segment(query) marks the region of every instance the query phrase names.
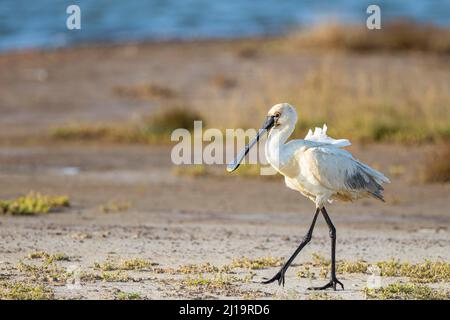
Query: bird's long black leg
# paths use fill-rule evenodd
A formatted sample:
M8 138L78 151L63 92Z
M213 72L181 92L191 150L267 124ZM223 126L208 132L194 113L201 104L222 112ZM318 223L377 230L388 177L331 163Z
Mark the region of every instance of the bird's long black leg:
M308 289L317 290L323 290L332 287L335 291L338 283L344 291L344 287L342 283L337 279L336 274L336 261L335 257L336 243L336 229L331 220L325 208L326 207L322 207L321 211L327 224L329 228L329 233L331 240L331 277L330 282L325 285L321 287L313 287Z
M310 242L318 214L319 214L320 210L321 209L317 208L311 225L307 233L303 239L299 246L292 255L285 263L281 268L279 272L272 278L266 281L263 281L264 284L268 284L278 280L278 284L284 286L285 280L285 273L291 264L292 262L303 248L304 246Z

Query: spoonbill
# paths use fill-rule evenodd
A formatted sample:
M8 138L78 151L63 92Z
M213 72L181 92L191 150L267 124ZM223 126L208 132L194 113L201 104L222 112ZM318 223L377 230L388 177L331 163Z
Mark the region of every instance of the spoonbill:
M269 111L265 122L254 139L247 144L237 157L234 162L228 165L227 170L231 172L237 169L248 152L259 140L262 134L268 131L268 137L265 148L265 154L268 161L273 168L285 177L286 186L297 191L314 202L316 208L311 225L299 246L274 277L262 283L267 284L276 281L284 286L286 271L299 253L311 240L317 217L321 212L328 226L331 240L331 264L330 281L323 286L308 288L314 290L335 289L339 284L344 291L344 285L336 278L336 261L335 257L336 245L336 230L325 208L325 204L334 200L351 201L370 196L384 202L382 183L390 183L389 179L380 172L354 158L351 153L341 148L352 144L346 139L334 139L328 136L326 124L321 128L316 128L314 132L310 130L304 139L286 141L293 132L297 121L297 114L294 107L287 103L281 103L273 106Z

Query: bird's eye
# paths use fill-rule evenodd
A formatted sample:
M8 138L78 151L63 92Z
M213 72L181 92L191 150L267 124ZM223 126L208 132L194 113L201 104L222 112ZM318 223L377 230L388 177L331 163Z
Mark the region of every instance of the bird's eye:
M278 112L277 112L273 115L277 118L279 118L281 114Z

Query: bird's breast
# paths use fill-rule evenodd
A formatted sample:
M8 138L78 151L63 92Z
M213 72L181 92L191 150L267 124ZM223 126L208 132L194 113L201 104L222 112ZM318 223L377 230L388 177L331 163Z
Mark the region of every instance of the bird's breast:
M313 189L314 189L304 177L300 176L294 177L296 178L291 178L286 176L285 179L285 183L287 187L291 189L299 192L308 198L313 201L315 201L316 194Z
M268 153L270 154L266 154L267 159L271 166L281 174L286 177L295 177L298 173L299 172L298 163L293 157L289 157L278 154L276 155L272 153L272 154Z

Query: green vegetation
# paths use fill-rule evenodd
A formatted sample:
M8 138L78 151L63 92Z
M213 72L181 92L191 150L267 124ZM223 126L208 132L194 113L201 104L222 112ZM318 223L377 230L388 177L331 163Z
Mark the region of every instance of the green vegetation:
M385 300L389 299L402 300L446 300L450 298L450 292L446 291L433 289L425 285L411 284L394 283L382 288L376 289L371 289L365 288L364 291L368 299L381 299Z
M300 270L297 271L296 276L300 278L315 279L316 277L315 273L309 265L303 265Z
M55 254L51 255L41 251L28 254L27 258L31 260L43 260L40 264L20 262L16 269L21 272L33 281L39 281L56 285L61 285L66 284L68 279L73 275L55 262L68 261L69 259L65 254ZM80 280L90 282L100 281L109 282L121 282L136 281L136 279L131 277L123 271L130 270L147 270L152 263L144 259L136 258L134 259L124 260L117 264L109 263L99 264L97 262L94 266L94 270L99 270L102 272L80 272Z
M126 292L120 291L116 293L115 298L118 300L141 300L142 298L142 297L139 293L131 292Z
M83 142L97 142L120 143L151 144L161 144L170 142L170 138L172 131L179 128L184 128L192 132L195 120L203 120L199 114L189 109L173 108L168 108L158 113L151 117L147 117L137 122L132 122L116 124L74 124L53 129L50 133L50 137L55 140Z
M234 277L223 275L222 273L218 273L211 277L206 277L201 274L194 278L189 277L183 281L184 285L192 287L204 287L218 289L224 288L230 286L235 279Z
M278 267L282 265L284 259L272 257L260 257L254 258L242 257L222 266L216 266L208 262L197 264L182 265L176 269L158 267L148 259L138 258L133 258L94 264L92 271L81 271L78 278L83 282L138 282L147 278L137 278L133 276L138 272L165 273L176 275L185 274L189 276L174 281L183 290L187 290L194 295L213 294L240 296L247 299L258 297L267 296L267 293L256 291L244 291L239 288L242 283L250 282L256 274L253 270ZM407 278L411 283L394 283L378 289L364 289L364 293L368 299L450 299L450 291L427 286L423 283L443 283L447 285L450 281L450 264L442 261L433 261L426 260L421 263L400 262L396 260L382 261L371 264L365 261L337 261L338 274L353 273L368 274L373 272L372 266L377 266L381 276ZM0 281L0 299L54 299L53 291L44 285L48 284L54 286L63 285L72 279L73 274L64 269L59 263L63 261L70 261L69 257L63 253L50 254L44 251L30 252L17 266L21 278L27 280L22 283ZM314 279L318 276L327 277L330 261L319 255L313 253L313 259L296 267L298 277ZM120 300L143 299L139 293L117 290L114 294L114 298ZM339 295L328 293L312 293L306 295L306 299L341 299ZM295 291L293 296L281 296L278 298L300 298ZM136 271L129 275L128 271Z
M246 257L244 257L237 259L233 260L229 267L233 269L238 268L254 270L263 269L271 267L281 266L283 262L283 258L267 257L263 257L251 259Z
M60 285L64 284L69 276L65 269L52 262L51 263L45 262L39 265L24 263L22 260L17 266L17 270L23 273L33 280L38 281Z
M43 251L37 251L31 253L26 257L29 259L41 259L45 260L46 263L49 264L55 261L70 261L70 257L69 257L63 253L60 253L50 254Z
M434 261L426 260L421 263L417 263L401 262L397 260L382 261L371 264L365 261L360 260L355 262L343 261L337 261L336 267L338 273L368 273L371 265L377 266L380 271L380 276L391 277L406 277L416 283L425 283L450 282L450 264L442 261ZM327 275L330 265L330 261L316 254L313 254L313 262L302 264L300 271L296 272L298 276L304 278L315 278L315 273L311 270L313 266L320 268L319 273L323 278Z
M105 271L124 270L147 270L156 264L146 259L136 258L132 258L134 259L123 260L119 262L108 262L102 263L94 262L94 269L99 270Z
M49 288L42 285L38 285L30 284L23 282L3 282L3 280L0 284L0 300L45 300L54 299L54 295L53 291Z
M401 263L398 261L393 260L389 261L379 262L376 265L381 269L381 276L406 277L410 278L411 281L422 283L446 282L450 282L450 263L438 261L434 262L427 260L423 263L413 264L407 262Z
M365 273L369 267L370 265L368 264L364 261L359 261L353 262L341 261L337 264L337 268L338 272L345 273Z
M100 280L106 282L125 282L134 281L134 279L124 272L119 270L120 271L105 271L94 275L95 280ZM86 276L85 274L85 278L86 280Z
M35 192L29 192L26 196L20 197L16 199L10 200L0 200L0 214L21 215L26 215L45 214L50 212L54 212L70 206L69 198L66 196L51 196L45 195Z
M135 282L139 280L130 276L125 272L121 270L117 270L115 271L110 271L92 272L88 272L84 271L80 273L80 281L85 282L90 282L92 283L97 281L110 282Z
M220 272L215 272L213 273L196 275L195 277L187 277L179 281L180 290L186 291L198 298L211 298L211 295L230 296L234 297L239 296L244 299L256 299L264 296L268 297L269 295L259 290L242 290L242 282L248 282L253 278L254 273L244 277L240 277Z
M53 284L54 285L64 285L71 274L66 269L57 264L57 262L66 261L70 261L70 258L66 254L62 253L49 254L49 253L42 251L37 251L29 254L25 257L25 259L19 262L16 267L18 271L22 273L22 275L26 276L28 280ZM29 260L29 262L25 262L24 260Z
M242 257L234 260L230 263L219 267L212 264L208 262L199 264L194 264L182 265L177 269L172 271L175 273L189 274L212 273L226 273L236 269L258 270L272 267L281 266L283 261L281 258L269 257L262 257L254 258ZM255 274L251 271L248 278L252 278Z
M214 273L222 271L227 271L228 267L224 267L220 268L213 265L208 262L201 264L190 264L181 266L175 271L178 273L188 274L195 273Z
M120 264L121 269L126 270L141 270L148 269L149 267L154 265L155 264L149 261L149 260L138 258L132 258L134 259L130 259L122 261L121 266Z

